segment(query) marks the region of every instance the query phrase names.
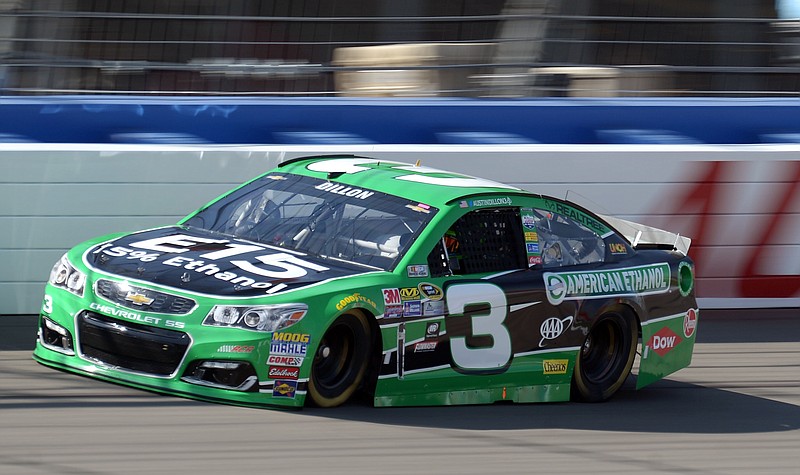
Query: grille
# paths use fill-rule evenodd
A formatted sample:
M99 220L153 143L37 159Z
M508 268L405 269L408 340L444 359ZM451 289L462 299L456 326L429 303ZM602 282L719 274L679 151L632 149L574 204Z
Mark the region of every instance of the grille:
M186 333L116 320L91 312L82 312L78 317L78 338L81 354L86 357L114 366L133 371L160 376L167 376L175 372L183 358L190 343L190 338Z
M150 312L169 314L188 314L195 308L196 302L192 299L182 297L148 289L129 285L103 279L97 281L96 290L98 295L117 304L128 308L146 310ZM127 298L134 294L153 300L149 303L135 303Z

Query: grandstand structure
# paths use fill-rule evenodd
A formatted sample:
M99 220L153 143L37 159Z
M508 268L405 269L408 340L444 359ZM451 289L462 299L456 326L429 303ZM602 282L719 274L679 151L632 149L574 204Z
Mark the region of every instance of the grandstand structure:
M785 6L792 0L711 0L703 3L690 0L443 0L438 2L373 0L280 0L268 2L257 0L119 0L0 0L0 92L5 95L58 94L271 95L306 96L412 96L525 97L548 96L723 96L730 97L797 96L800 86L800 23Z

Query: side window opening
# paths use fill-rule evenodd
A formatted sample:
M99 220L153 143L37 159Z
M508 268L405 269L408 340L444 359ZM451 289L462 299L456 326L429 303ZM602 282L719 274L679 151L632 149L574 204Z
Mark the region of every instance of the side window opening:
M527 262L524 250L523 234L518 210L514 207L473 211L463 216L443 235L428 258L429 269L434 276L473 274L495 272L527 268Z
M549 268L603 262L605 255L605 248L603 239L592 231L569 217L546 210L534 209L534 219L539 241L541 247L542 267Z

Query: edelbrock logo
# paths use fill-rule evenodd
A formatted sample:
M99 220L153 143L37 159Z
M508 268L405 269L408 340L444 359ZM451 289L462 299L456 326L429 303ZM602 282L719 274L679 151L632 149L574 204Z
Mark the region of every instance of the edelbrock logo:
M617 269L583 272L545 273L543 277L548 301L555 306L566 300L601 298L607 296L663 293L669 290L671 273L669 264L665 263Z

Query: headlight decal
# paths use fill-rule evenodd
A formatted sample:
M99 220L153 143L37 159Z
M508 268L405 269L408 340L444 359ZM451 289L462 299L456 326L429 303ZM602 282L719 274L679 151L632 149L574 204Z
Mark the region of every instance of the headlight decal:
M80 297L83 297L87 278L85 274L72 266L65 253L53 267L50 274L49 283L55 287L64 289Z
M284 304L260 306L247 306L217 305L213 307L203 321L203 325L210 326L238 328L252 331L265 332L274 332L288 327L300 321L307 313L307 304Z

